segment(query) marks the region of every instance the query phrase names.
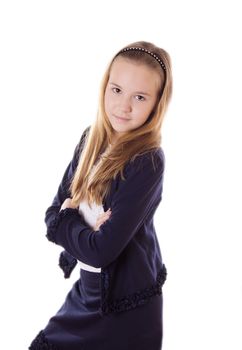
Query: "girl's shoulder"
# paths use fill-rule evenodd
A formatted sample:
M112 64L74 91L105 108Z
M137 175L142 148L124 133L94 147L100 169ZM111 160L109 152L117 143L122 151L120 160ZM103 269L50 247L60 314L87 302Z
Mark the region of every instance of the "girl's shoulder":
M84 142L86 138L86 135L87 137L89 131L91 127L92 126L87 126L89 127L85 128L81 135L79 142L77 146L78 150L80 151L84 144Z
M82 133L79 141L75 148L73 158L75 163L78 163L79 158L84 146L86 137L87 136L91 126L88 126Z
M149 162L150 160L160 163L158 162L163 163L165 159L164 151L163 151L162 147L156 147L158 148L154 148L140 154L135 155L130 161L130 163L134 163L134 165L136 161L137 165L139 163Z
M154 171L158 171L162 172L164 171L165 163L165 155L163 150L162 147L158 147L134 156L130 160L125 168L126 172L125 170L126 175L131 172L135 171L141 171L145 169L147 167L153 167Z

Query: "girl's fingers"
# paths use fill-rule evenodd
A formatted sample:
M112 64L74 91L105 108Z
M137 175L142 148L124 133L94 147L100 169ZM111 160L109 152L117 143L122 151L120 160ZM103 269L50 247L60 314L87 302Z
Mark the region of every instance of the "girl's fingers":
M99 215L99 217L97 219L95 228L98 229L99 229L100 226L108 220L111 214L111 210L110 207L107 211Z

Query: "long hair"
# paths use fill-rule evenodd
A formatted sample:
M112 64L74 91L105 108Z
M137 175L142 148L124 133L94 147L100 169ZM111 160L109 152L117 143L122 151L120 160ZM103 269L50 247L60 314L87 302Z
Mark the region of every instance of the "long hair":
M81 201L85 199L90 203L95 202L100 205L110 189L111 181L119 175L124 179L123 173L125 164L133 160L137 156L148 152L153 149L161 147L161 130L163 119L169 103L172 93L172 77L170 56L164 49L160 48L149 42L139 41L125 47L139 47L150 51L160 58L166 67L165 73L160 64L155 58L141 50L135 50L119 51L112 59L107 68L101 83L98 113L95 121L91 126L85 137L84 142L77 167L70 185L73 206L78 206ZM155 107L145 123L136 129L130 131L120 136L117 142L110 148L109 146L113 136L114 131L105 112L104 103L104 96L112 65L117 57L123 57L138 63L144 64L153 69L160 75L162 82Z

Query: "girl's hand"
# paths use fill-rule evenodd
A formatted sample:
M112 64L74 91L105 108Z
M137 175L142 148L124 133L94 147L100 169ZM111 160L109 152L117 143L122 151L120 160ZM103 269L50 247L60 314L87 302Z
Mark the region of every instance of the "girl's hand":
M72 203L72 199L70 198L66 198L64 202L63 202L61 206L60 211L67 208L71 208L76 209L76 208Z
M111 210L110 207L107 211L99 215L97 219L96 224L94 227L94 230L97 231L98 231L100 227L104 222L110 218L111 214Z

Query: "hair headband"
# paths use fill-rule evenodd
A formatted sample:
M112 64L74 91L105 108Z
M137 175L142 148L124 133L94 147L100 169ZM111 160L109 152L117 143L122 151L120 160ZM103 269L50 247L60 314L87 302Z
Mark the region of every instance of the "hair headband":
M166 67L164 63L157 55L150 51L144 48L140 47L129 47L122 49L116 56L121 53L123 52L132 51L140 51L144 52L148 54L158 61L163 70L166 71Z

